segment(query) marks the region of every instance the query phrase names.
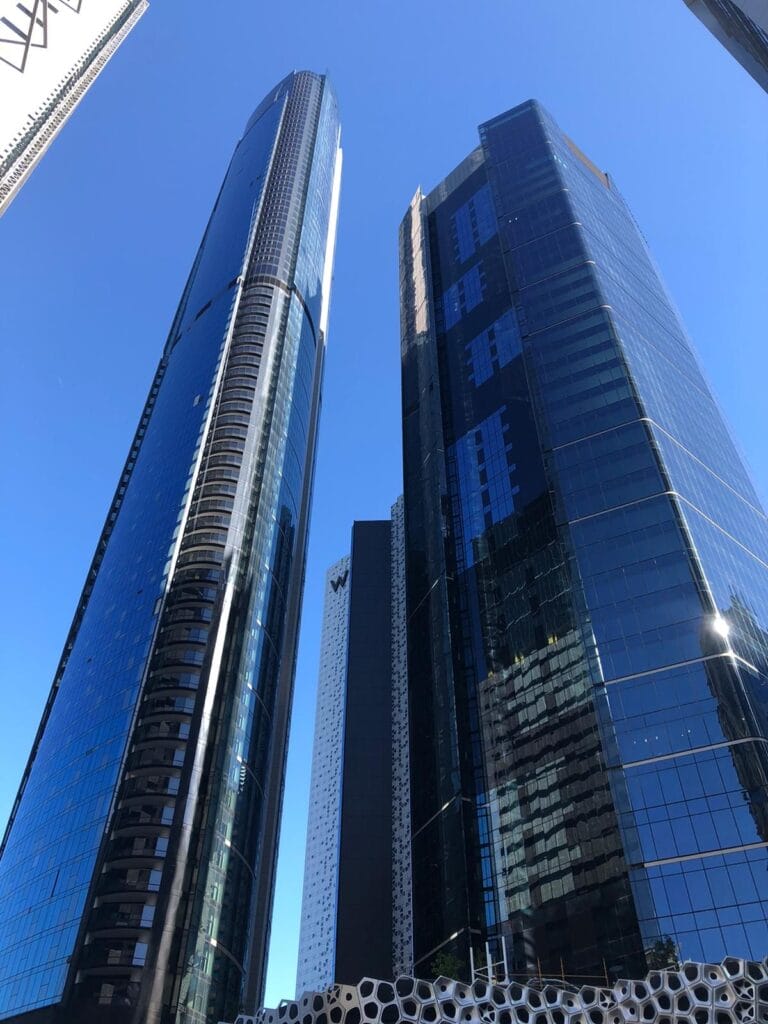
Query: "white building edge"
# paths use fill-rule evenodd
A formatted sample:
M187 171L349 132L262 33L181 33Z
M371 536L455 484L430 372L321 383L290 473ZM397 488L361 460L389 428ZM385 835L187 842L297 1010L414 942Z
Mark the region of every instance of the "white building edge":
M5 211L64 124L112 56L148 7L147 0L28 0L0 0L0 215Z
M336 915L341 820L347 650L349 637L350 577L350 555L345 555L331 566L327 572L321 635L321 645L313 747L297 973L297 992L312 988L323 989L332 982L335 964Z

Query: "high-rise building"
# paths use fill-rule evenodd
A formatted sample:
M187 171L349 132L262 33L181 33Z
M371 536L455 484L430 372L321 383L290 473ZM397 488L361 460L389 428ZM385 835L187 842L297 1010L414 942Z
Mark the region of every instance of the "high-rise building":
M527 102L480 126L480 145L428 195L417 192L400 227L405 523L415 973L467 973L468 954L500 956L503 936L511 970L527 974L636 977L680 958L717 962L725 955L761 960L768 950L768 532L763 510L642 237L613 180L594 165L535 102Z
M764 89L768 92L768 3L764 0L684 0L688 7L732 55Z
M404 713L402 702L405 694L404 661L402 499L392 509L392 520L354 522L350 554L333 564L327 574L322 631L296 992L320 990L334 983L355 984L366 975L392 976L393 960L403 941L393 936L393 919L400 908L392 893L395 884L402 900L403 857L410 852L400 841L393 846L393 818L403 817L402 789L408 778L401 772L393 781L393 753L402 760L407 734L405 727L397 736L396 728ZM404 835L400 821L396 836Z
M195 260L104 527L5 835L0 862L0 1021L69 1024L209 1024L260 1000L271 903L302 587L341 167L337 105L328 81L318 74L290 73L258 106L236 148Z
M349 628L349 579L350 557L345 555L331 566L326 574L312 760L297 975L297 993L333 984L336 963L336 949L339 853L342 795L345 703Z
M66 0L54 4L48 0L30 0L27 6L14 0L0 0L0 96L0 215L5 210L54 138L103 68L147 8L147 0Z

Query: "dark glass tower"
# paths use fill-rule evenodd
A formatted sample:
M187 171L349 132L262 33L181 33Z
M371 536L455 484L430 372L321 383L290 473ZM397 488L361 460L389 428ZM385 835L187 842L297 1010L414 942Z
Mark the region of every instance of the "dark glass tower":
M679 958L717 961L727 954L760 960L768 950L768 528L762 509L631 214L610 178L595 167L536 103L530 101L480 126L481 144L428 196L417 193L400 228L405 498L415 970L424 977L438 960L463 963L487 941L496 955L503 935L514 972L633 977Z
M236 149L190 275L95 555L2 846L0 865L0 1019L22 1022L200 1024L235 1016L242 1002L259 1002L267 942L302 586L340 174L339 128L335 98L325 77L302 71L287 76L256 109Z

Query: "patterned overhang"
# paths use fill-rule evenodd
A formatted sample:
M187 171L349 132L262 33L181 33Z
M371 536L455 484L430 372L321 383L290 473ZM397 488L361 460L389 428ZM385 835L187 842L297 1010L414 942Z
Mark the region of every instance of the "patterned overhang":
M679 970L653 970L642 980L620 980L611 987L585 986L579 988L559 980L532 979L524 983L495 983L480 981L469 984L442 977L430 982L403 975L393 983L364 978L357 986L336 985L321 993L307 992L298 1001L284 1001L275 1009L261 1009L252 1015L239 1015L234 1024L420 1024L459 1024L466 1021L476 1024L689 1024L768 1024L768 957L761 963L728 957L720 964L683 963Z

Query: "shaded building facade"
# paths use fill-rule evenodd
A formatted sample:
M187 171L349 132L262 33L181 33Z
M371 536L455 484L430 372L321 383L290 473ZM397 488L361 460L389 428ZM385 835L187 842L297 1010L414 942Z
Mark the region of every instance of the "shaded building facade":
M3 842L0 860L0 1020L202 1024L236 1014L243 1002L260 1000L269 925L302 586L340 177L339 123L334 95L324 76L297 71L277 85L254 112L236 148L195 260L94 557Z
M405 693L404 679L395 672L404 664L402 581L401 500L393 507L393 520L354 522L350 554L332 565L327 574L322 631L296 992L319 990L334 983L353 984L374 971L385 977L392 976L395 945L400 950L404 940L393 936L394 922L403 907L393 897L394 879L402 889L407 870L401 861L410 854L407 845L393 841L393 821L399 825L394 834L402 837L403 786L407 786L407 775L394 776L394 757L406 754L407 729L402 729L396 742Z
M502 936L514 973L629 978L683 958L718 961L725 955L762 959L768 947L768 908L763 881L768 864L768 729L767 708L768 532L765 516L640 233L611 178L596 167L535 102L528 102L480 126L480 145L431 193L416 192L400 231L406 574L415 973L427 976L450 963L465 978L469 949L499 957Z

